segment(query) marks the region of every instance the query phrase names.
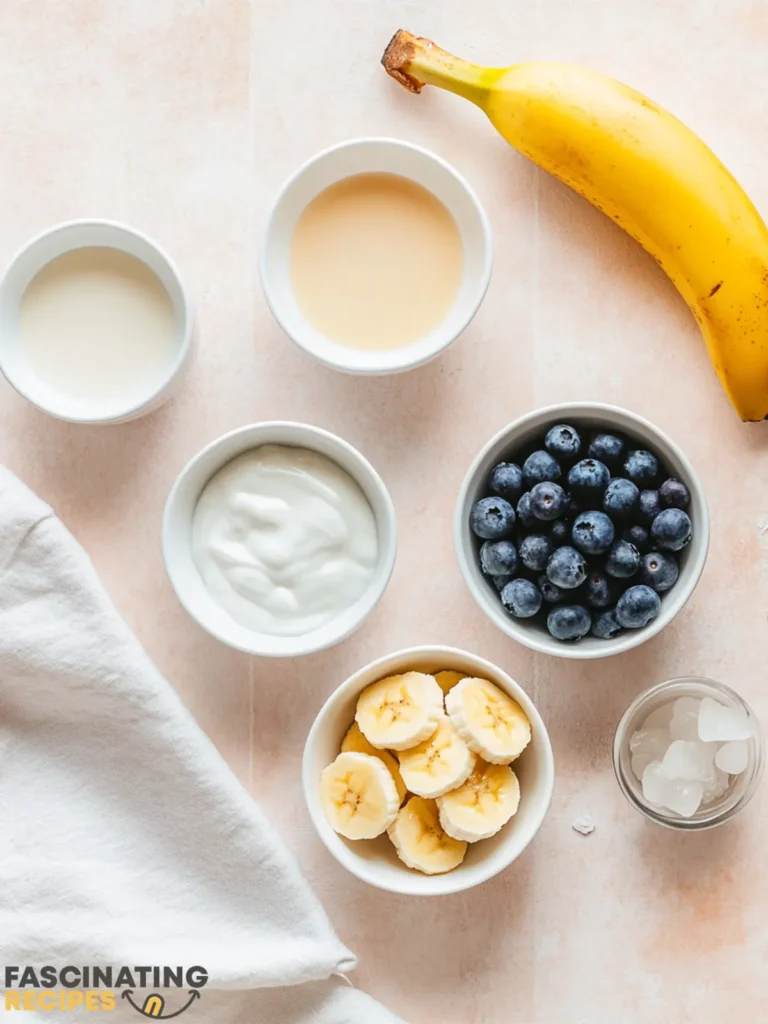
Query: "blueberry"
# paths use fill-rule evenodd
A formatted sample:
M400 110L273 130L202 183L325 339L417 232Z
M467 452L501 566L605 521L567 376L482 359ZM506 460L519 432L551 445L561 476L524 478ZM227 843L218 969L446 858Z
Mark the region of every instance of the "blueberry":
M507 584L515 578L513 575L503 574L505 575L495 575L488 577L498 592L501 592Z
M552 583L545 573L538 577L537 584L538 588L545 602L554 604L564 599L565 593L561 588Z
M541 534L531 534L524 538L520 545L519 553L521 562L527 569L540 572L545 569L554 548L549 537Z
M625 519L630 517L638 505L640 493L635 483L625 478L615 478L610 480L603 496L602 506L605 512L618 519Z
M676 508L671 508L662 511L654 520L651 526L651 536L656 545L664 550L678 551L685 547L690 541L692 533L692 527L691 520L685 512Z
M659 490L660 503L662 508L671 508L686 509L690 502L690 494L689 490L683 482L675 478L669 478L663 482Z
M601 639L611 639L621 633L622 627L617 617L615 608L597 615L593 620L591 631L592 635Z
M589 458L601 461L609 465L615 465L619 463L624 453L625 445L622 439L614 435L601 433L594 436L589 445L587 454Z
M566 511L568 504L565 492L561 486L552 482L542 482L534 486L530 492L531 512L538 520L549 521L556 519Z
M485 541L480 548L480 563L482 571L488 575L514 575L518 566L518 553L513 541L503 539L498 541Z
M547 627L551 635L556 639L564 641L580 639L589 632L591 624L591 615L585 607L578 605L559 605L552 609L547 616Z
M523 477L521 468L515 463L502 462L495 466L492 472L490 480L490 490L511 502L517 501L523 490Z
M584 585L584 594L586 602L590 607L597 608L606 608L611 602L610 584L607 576L602 572L597 570L590 573Z
M636 450L629 453L624 465L624 472L627 477L640 486L650 487L656 482L659 474L659 464L657 459L651 452L643 450Z
M672 555L658 552L653 552L645 555L642 560L639 577L640 581L660 593L667 591L676 583L679 574L678 563Z
M549 430L545 439L545 447L554 456L567 459L575 459L578 455L581 448L581 439L577 431L572 426L565 424L558 424Z
M587 574L587 564L581 553L572 547L564 546L554 551L548 562L546 572L547 576L552 583L564 589L574 589L583 583Z
M558 547L568 543L570 539L570 527L568 523L561 519L552 523L550 530L550 537L554 547Z
M595 555L603 553L609 549L614 539L614 527L612 521L605 513L597 511L587 511L579 514L574 521L572 529L572 540L573 546L586 555Z
M513 508L505 499L498 497L487 497L480 500L473 506L470 516L470 523L472 531L481 539L496 540L511 535L515 521L515 513Z
M656 618L661 608L661 602L657 592L645 585L631 586L620 598L616 607L616 616L622 627L635 629L645 627Z
M610 480L610 473L606 465L597 460L591 459L585 459L575 464L568 473L568 484L579 494L586 496L594 496L601 495L606 488Z
M520 498L517 504L517 517L520 525L527 527L532 527L536 525L537 521L531 510L531 496L530 492L526 492Z
M619 538L612 546L608 554L605 565L605 571L610 575L616 578L628 578L636 573L640 565L640 554L638 549L631 543Z
M561 475L561 467L555 458L549 452L542 450L534 451L525 461L522 468L525 484L530 488L541 482L558 480Z
M625 529L622 534L622 538L635 546L641 554L647 551L650 545L650 538L648 530L644 527L640 525L634 525Z
M639 516L641 520L650 525L661 510L658 490L643 490L640 492L639 507Z
M531 581L521 578L513 580L506 585L501 593L502 604L509 613L518 618L528 618L537 614L542 604L542 596L539 590Z

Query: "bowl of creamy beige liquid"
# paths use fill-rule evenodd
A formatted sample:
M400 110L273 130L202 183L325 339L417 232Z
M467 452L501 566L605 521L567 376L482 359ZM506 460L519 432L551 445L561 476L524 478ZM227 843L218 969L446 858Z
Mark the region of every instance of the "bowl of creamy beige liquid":
M294 342L327 365L346 372L372 374L400 372L428 362L453 342L472 320L488 288L492 262L492 243L488 219L473 189L446 161L421 147L389 138L363 138L340 144L317 155L298 170L282 188L267 223L260 254L260 275L266 299L276 320Z
M113 222L92 220L64 223L36 237L14 256L0 283L0 369L17 392L53 417L80 423L116 423L136 418L157 408L170 397L192 354L194 332L191 306L175 266L163 250L142 233Z

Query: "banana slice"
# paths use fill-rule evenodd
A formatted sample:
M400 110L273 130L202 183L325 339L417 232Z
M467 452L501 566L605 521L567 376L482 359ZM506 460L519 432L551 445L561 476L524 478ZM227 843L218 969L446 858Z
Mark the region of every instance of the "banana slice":
M438 810L435 801L414 796L400 809L396 821L388 828L388 834L400 858L408 867L429 875L444 873L452 870L463 862L468 843L451 838L440 825Z
M476 767L464 785L446 794L437 800L440 822L446 833L454 839L471 843L489 838L497 833L517 811L520 799L520 789L517 777L508 765L488 764L479 759Z
M442 690L445 695L460 681L465 677L463 673L451 670L446 670L435 673L435 678Z
M397 789L400 805L406 797L407 790L402 778L398 762L395 756L388 751L375 748L368 741L361 732L357 723L354 721L341 743L341 752L357 752L379 757L391 773Z
M480 755L485 761L496 764L508 764L521 754L531 740L531 725L521 707L498 687L484 679L470 677L463 680L451 689L445 700L446 709L459 735L471 750Z
M444 715L433 735L414 748L401 752L399 756L401 777L410 792L425 798L436 798L463 784L472 772L476 757L459 736L449 718Z
M349 839L370 839L379 836L390 826L397 816L400 803L394 779L380 757L358 752L345 752L338 755L334 762L322 771L320 782L320 802L327 819L335 831Z
M427 739L433 734L443 713L443 693L433 676L417 672L408 672L401 675L391 676L370 685L362 693L358 701L355 718L360 729L368 741L377 749L405 750L415 746Z

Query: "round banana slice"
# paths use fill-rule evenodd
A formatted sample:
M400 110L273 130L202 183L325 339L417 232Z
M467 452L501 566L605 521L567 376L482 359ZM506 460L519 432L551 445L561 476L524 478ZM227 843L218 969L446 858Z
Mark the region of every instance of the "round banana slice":
M487 680L471 677L464 679L451 689L445 700L446 709L459 735L468 747L488 762L496 764L508 764L521 754L531 740L531 725L521 707L499 688Z
M464 785L442 796L438 801L440 823L447 834L457 840L473 843L493 836L513 817L519 807L520 789L517 777L508 765L488 764L479 759L476 766Z
M400 809L396 821L388 828L388 834L400 858L408 867L429 875L444 873L452 870L463 862L468 843L453 839L441 828L436 802L415 795Z
M410 792L425 798L436 798L463 784L472 772L476 759L475 755L458 735L449 718L443 715L437 729L431 737L415 747L400 753L399 757L402 779Z
M408 672L401 675L390 676L370 685L362 692L358 701L355 718L360 729L368 741L377 749L405 750L415 746L431 736L434 732L443 713L443 693L433 676L417 672Z
M343 752L322 772L320 782L320 799L322 808L331 827L341 835L353 840L374 838L382 834L396 818L400 804L396 786L392 776L380 757L357 752Z
M388 751L375 748L368 741L361 732L357 723L354 721L341 743L341 752L356 752L363 753L380 758L391 773L398 792L399 801L400 805L406 797L407 790L402 778L397 758Z
M460 681L465 678L464 674L453 670L445 670L435 673L435 678L442 690L445 695Z

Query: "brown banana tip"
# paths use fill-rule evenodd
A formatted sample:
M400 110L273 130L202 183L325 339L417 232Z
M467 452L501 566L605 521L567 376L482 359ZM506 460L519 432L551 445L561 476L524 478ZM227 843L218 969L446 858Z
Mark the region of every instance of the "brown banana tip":
M421 92L424 84L405 70L414 58L416 51L417 37L406 30L399 29L392 37L382 57L381 62L387 73L408 90L417 94Z

